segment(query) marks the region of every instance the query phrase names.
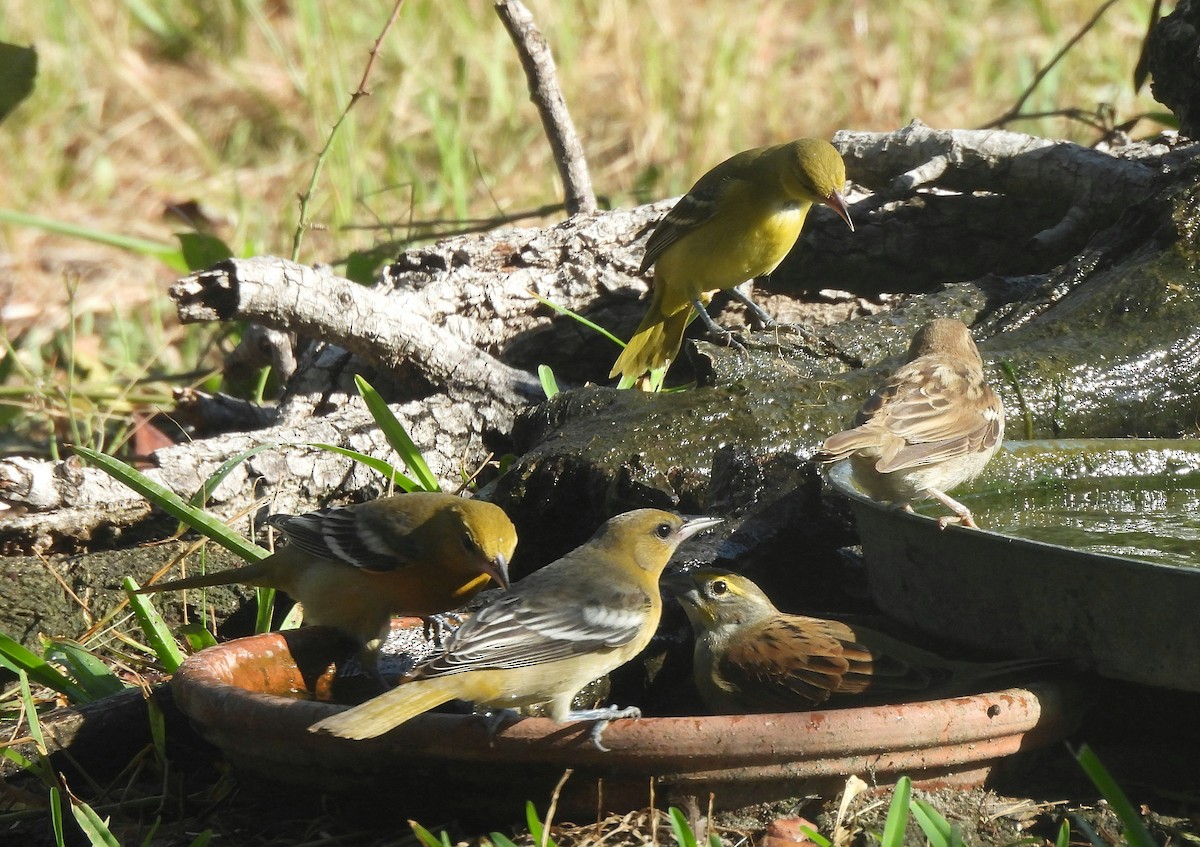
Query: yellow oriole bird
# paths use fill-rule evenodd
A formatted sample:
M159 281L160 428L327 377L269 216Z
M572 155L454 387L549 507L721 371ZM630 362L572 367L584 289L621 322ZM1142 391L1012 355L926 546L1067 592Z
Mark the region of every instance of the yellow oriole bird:
M609 374L633 380L647 372L665 369L676 357L694 310L708 324L710 332L721 334L706 313L707 300L718 290L729 290L765 323L771 322L767 315L736 288L739 284L772 272L795 244L812 203L827 204L854 230L841 192L846 180L844 163L836 148L822 139L802 139L788 143L752 149L735 155L706 173L658 224L649 238L639 274L655 266L650 303L645 316Z
M927 323L918 330L909 347L905 364L868 398L854 421L855 427L828 437L813 460L827 462L850 456L855 481L874 499L891 502L911 511L911 502L932 496L956 514L938 519L941 526L960 521L966 526L977 526L969 509L946 493L978 476L1002 444L1005 418L1002 401L985 381L981 357L968 328L959 320L942 318Z
M663 606L657 581L678 544L720 520L707 517L684 518L661 510L643 509L618 515L604 524L588 542L521 580L484 607L449 636L444 651L418 666L391 691L316 723L309 729L355 739L371 738L452 699L463 699L492 710L544 703L552 720L597 720L591 738L600 747L599 734L610 718L639 716L636 708L571 711L572 698L586 685L624 664L643 650L657 627Z
M695 633L694 680L703 701L713 713L726 714L808 710L825 704L856 705L925 699L967 693L986 680L1059 663L1049 658L986 663L950 660L868 628L836 621L780 612L756 584L740 575L718 568L703 568L668 580L668 590L683 588L676 596L685 609Z
M287 545L262 561L241 567L145 586L137 594L238 583L283 590L302 605L305 623L335 627L363 645L362 659L368 672L374 673L376 650L388 633L392 614L429 617L461 606L492 580L508 588L507 568L517 543L515 528L503 510L491 503L439 492L412 492L349 506L328 508L301 515L276 515L268 520L286 536Z

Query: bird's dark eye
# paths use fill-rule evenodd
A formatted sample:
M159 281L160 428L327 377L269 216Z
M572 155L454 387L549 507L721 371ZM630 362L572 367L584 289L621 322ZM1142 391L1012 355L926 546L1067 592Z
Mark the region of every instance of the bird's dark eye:
M465 533L461 539L463 548L469 553L479 553L481 548L478 543L470 533Z
M656 526L654 531L656 536L664 540L668 539L673 534L673 528L671 524L667 522L662 522Z
M713 596L724 596L728 591L728 585L726 581L718 579L710 583L710 591Z

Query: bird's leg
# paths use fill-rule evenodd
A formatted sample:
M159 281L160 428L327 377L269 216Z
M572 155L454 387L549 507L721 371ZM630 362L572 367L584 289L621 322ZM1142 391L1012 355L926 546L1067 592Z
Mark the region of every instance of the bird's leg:
M611 720L626 718L636 719L641 717L640 709L636 705L623 708L613 707L569 711L565 720L590 720L594 722L589 734L589 739L597 749L606 753L610 750L602 744L602 735Z
M730 296L743 304L751 316L755 320L764 328L770 329L779 326L778 322L756 303L750 297L740 285L728 290ZM746 285L751 283L742 283Z
M356 656L359 664L365 675L376 684L381 692L387 691L390 687L383 677L379 668L380 649L382 638L367 643L361 647Z
M950 497L946 493L934 488L928 488L924 490L956 514L954 517L946 516L938 519L939 528L944 529L951 524L960 523L965 526L978 529L978 525L974 520L971 512L967 507Z
M799 334L807 343L814 346L814 353L818 349L823 349L843 363L855 368L865 367L862 360L842 349L827 338L821 336L807 323L794 323L784 324L776 320L752 300L739 286L729 290L730 295L743 304L754 319L760 322L765 329L778 329L784 327Z
M717 325L708 313L705 305L701 299L692 301L698 317L703 324L710 339L715 343L723 344L744 352L745 348L732 332Z

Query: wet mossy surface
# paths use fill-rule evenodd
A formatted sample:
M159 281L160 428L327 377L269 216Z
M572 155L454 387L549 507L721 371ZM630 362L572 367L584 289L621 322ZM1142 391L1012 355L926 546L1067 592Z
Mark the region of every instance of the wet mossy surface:
M897 365L915 328L935 317L956 317L974 327L990 382L1006 402L1008 438L1187 437L1197 433L1200 401L1200 161L1194 159L1162 192L1130 208L1116 225L1096 235L1080 255L1052 273L1018 279L989 278L910 297L890 311L842 323L819 333L776 331L751 333L745 351L698 342L690 357L697 385L657 395L592 387L566 392L522 414L513 431L518 462L500 481L493 498L512 513L522 538L538 538L539 552L523 550L522 566L533 567L568 550L611 514L643 506L727 514L726 535L789 502L766 536L805 539L807 558L830 566L847 537L844 524L831 522L808 458L824 436L842 429L874 386ZM718 559L745 551L736 544L715 550Z

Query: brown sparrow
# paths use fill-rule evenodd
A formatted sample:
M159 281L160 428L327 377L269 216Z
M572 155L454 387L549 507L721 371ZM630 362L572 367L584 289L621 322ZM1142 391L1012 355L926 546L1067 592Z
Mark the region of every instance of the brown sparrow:
M1005 413L999 396L985 383L980 355L967 327L956 319L937 319L919 328L908 350L906 361L883 386L874 391L855 418L855 427L828 437L813 460L824 462L850 457L855 482L873 499L895 503L910 511L913 501L933 496L958 516L939 519L941 526L960 521L966 526L977 527L969 509L948 496L946 492L978 476L1002 443Z
M719 568L703 568L670 578L667 587L684 590L676 595L691 621L695 635L694 680L705 706L717 714L795 711L816 708L833 699L833 705L863 705L869 703L902 702L970 693L986 680L1058 663L1053 660L1037 659L986 663L949 660L879 632L833 620L781 613L752 580Z

